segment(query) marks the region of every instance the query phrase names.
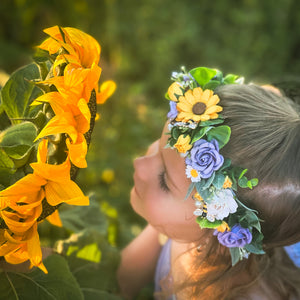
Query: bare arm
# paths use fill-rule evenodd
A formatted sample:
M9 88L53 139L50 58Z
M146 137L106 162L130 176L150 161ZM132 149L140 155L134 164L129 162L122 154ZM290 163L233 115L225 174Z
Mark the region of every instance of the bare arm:
M156 263L158 259L161 248L158 239L158 233L151 225L147 225L143 232L130 243L121 253L121 263L117 275L120 288L122 295L128 299L130 299L136 295L140 290L140 289L153 280L155 271Z

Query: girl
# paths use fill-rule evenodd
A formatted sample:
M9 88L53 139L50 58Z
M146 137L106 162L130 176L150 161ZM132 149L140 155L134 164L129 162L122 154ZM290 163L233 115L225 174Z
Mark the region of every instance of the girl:
M117 274L122 294L127 298L132 298L144 285L152 280L155 274L155 299L300 299L300 272L289 259L282 247L300 241L300 124L299 107L289 99L267 88L242 84L241 79L231 74L224 77L220 71L206 68L196 68L189 72L173 73L174 82L169 88L167 97L170 102L169 120L164 127L161 137L150 146L145 156L135 160L134 186L131 193L131 205L136 212L150 223L139 236L123 250L121 264ZM162 234L168 238L162 248L160 241Z

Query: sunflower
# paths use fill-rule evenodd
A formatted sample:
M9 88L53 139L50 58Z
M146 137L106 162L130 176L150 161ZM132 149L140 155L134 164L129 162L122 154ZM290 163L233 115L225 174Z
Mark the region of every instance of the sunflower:
M218 96L214 94L212 90L207 89L203 91L200 87L198 87L192 90L188 90L184 95L179 97L177 105L178 114L175 121L180 121L187 122L191 120L195 122L206 121L212 119L218 119L218 112L220 112L224 109L222 107L217 105L220 100Z

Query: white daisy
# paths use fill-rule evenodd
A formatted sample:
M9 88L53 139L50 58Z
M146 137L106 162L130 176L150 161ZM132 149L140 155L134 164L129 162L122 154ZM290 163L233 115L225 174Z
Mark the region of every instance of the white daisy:
M200 182L201 180L201 178L199 172L193 168L189 165L187 165L186 170L187 179L188 178L190 178L192 182Z

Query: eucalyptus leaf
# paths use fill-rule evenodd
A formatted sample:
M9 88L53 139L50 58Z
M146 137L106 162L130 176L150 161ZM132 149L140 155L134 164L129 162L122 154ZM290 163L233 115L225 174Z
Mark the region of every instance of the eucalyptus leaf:
M232 247L234 248L229 248L231 256L232 264L233 267L236 263L238 263L240 259L240 251L238 247Z
M10 272L4 271L0 273L0 279L1 283L0 288L0 294L2 299L11 300L30 300L34 299L45 300L62 300L66 299L83 300L84 298L83 294L76 280L70 271L66 260L61 256L54 254L45 259L44 262L49 274L44 274L41 270L36 269L29 273Z
M265 254L265 251L261 249L259 249L255 246L252 244L248 244L244 246L245 249L250 252L256 254Z
M189 72L201 87L203 87L217 74L217 70L203 67L198 67L193 69Z
M8 117L11 119L12 123L16 124L20 123L22 119L30 116L30 108L29 104L37 97L42 94L41 90L34 85L36 84L30 80L40 79L39 67L33 63L19 69L13 73L2 89L1 92L2 105Z
M223 173L217 172L214 179L212 183L217 189L221 189L222 188L225 181L225 175L221 174Z
M195 187L195 183L192 182L189 186L187 193L184 200L186 200L190 195L194 189Z
M207 138L209 142L210 141L214 139L217 140L220 149L224 146L226 145L230 138L231 132L230 126L222 125L220 126L214 127L214 128L210 130L207 134Z

